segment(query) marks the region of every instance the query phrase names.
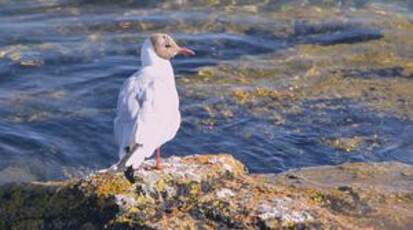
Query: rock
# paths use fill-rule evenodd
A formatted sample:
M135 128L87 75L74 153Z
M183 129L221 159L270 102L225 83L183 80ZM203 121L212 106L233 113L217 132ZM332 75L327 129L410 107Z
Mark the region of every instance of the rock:
M84 179L44 183L37 182L9 185L0 187L0 229L182 229L278 229L282 228L303 229L307 228L330 229L359 229L363 228L384 229L391 228L402 229L413 225L413 167L398 163L357 163L335 166L310 168L273 175L260 175L248 174L243 164L226 154L200 155L163 159L163 171L158 171L151 168L154 164L153 160L146 161L139 170L134 172L135 183L131 183L120 173L109 172L93 174Z
M273 200L269 202L262 203L258 205L258 218L262 221L266 222L269 220L279 220L282 226L295 225L308 223L314 221L314 219L310 213L306 209L305 205L299 203L288 197L281 197L283 198ZM266 226L271 226L272 224L265 223Z
M219 198L223 198L235 196L235 194L232 190L225 188L223 189L222 189L216 192L216 196Z

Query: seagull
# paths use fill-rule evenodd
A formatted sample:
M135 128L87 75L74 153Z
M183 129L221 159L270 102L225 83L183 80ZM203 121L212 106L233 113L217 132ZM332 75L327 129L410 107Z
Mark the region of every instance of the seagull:
M181 118L179 108L179 99L176 87L173 69L170 60L177 55L181 54L186 56L195 55L194 51L184 47L180 47L170 35L162 33L155 33L145 40L141 48L141 68L124 82L118 97L117 108L117 112L114 122L114 128L115 140L119 148L119 156L120 160L110 168L117 170L125 170L125 175L129 174L138 168L144 160L152 155L156 149L156 162L155 169L161 170L160 151L161 146L174 138L180 126Z

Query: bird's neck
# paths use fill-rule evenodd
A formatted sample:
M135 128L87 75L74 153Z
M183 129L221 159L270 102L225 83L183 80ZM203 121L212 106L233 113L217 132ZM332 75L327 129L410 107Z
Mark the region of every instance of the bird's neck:
M158 56L154 50L152 43L150 39L146 39L143 44L142 48L141 49L141 57L142 67L145 67L152 66L163 71L167 71L173 73L172 66L169 60L164 59Z

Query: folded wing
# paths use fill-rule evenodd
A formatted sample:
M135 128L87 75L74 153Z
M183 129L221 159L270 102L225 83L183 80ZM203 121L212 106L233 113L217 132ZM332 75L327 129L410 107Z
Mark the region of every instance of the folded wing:
M153 144L151 144L150 133L154 122L151 122L151 113L153 113L153 101L154 97L153 92L153 82L147 81L141 72L138 76L129 78L124 84L119 94L117 106L117 115L114 122L114 127L115 139L119 147L119 153L120 161L126 164L119 167L127 167L133 164L139 165L143 160L151 155L154 149ZM131 152L126 155L126 148L134 149L134 152Z

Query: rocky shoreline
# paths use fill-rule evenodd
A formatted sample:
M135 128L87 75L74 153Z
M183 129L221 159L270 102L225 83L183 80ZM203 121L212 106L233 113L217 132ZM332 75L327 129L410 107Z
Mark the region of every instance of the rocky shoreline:
M106 173L97 173L82 179L56 182L37 182L0 186L0 229L238 229L408 229L413 227L413 166L394 162L372 163L349 163L341 165L309 168L289 171L279 174L249 174L243 164L227 154L217 155L197 155L163 159L164 168L162 172L151 169L152 160L146 161L141 169L135 172L135 183L130 183L122 174Z

